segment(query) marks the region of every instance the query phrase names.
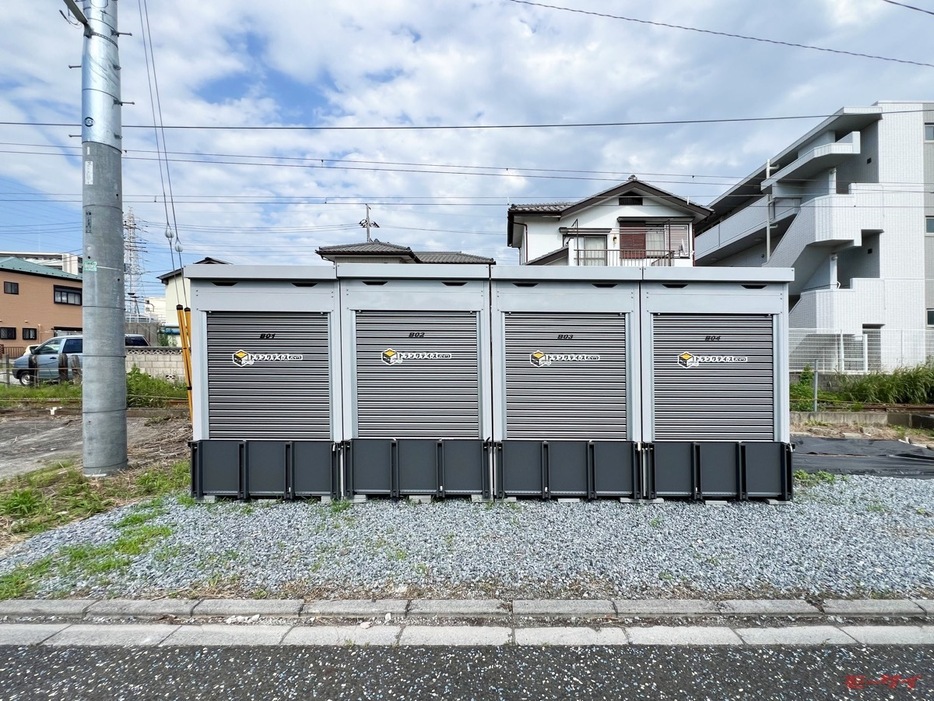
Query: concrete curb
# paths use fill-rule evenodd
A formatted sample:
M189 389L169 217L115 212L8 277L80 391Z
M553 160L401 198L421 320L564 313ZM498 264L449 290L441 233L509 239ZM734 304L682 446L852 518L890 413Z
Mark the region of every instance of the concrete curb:
M477 647L528 646L727 646L740 647L774 645L793 646L879 645L894 646L934 646L934 626L798 626L771 628L734 628L727 626L604 626L552 627L388 625L305 626L301 625L145 624L90 625L85 623L63 624L32 624L0 623L0 646L95 647L187 647L328 646L360 645L373 646L468 646Z
M15 599L0 601L0 617L13 618L97 619L102 618L229 618L233 617L276 618L374 618L403 619L439 618L447 619L506 618L512 617L558 619L631 619L741 617L934 618L934 600L893 599L889 600L828 600L819 606L803 600L729 600L717 601L694 599L603 600L599 599L558 600L432 599L415 600L393 599L359 600L241 599L210 599L198 600L176 599L141 600L125 599L78 599L72 600Z

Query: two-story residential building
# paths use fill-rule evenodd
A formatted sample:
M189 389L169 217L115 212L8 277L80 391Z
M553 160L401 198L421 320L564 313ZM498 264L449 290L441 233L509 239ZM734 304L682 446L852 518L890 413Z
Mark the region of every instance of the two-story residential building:
M639 180L633 175L626 182L581 201L509 206L507 225L508 246L519 249L521 265L596 266L693 266L694 227L711 214L712 210Z
M796 274L790 288L791 368L810 364L836 371L858 371L909 366L924 362L931 352L924 330L934 328L934 102L880 102L870 107L843 108L785 148L710 204L716 214L702 225L695 242L697 265L792 267Z
M70 333L79 333L82 329L82 279L79 275L68 273L14 257L0 258L0 279L2 286L0 297L0 343L3 347L2 355L17 355L22 353L27 346L37 344L54 336Z

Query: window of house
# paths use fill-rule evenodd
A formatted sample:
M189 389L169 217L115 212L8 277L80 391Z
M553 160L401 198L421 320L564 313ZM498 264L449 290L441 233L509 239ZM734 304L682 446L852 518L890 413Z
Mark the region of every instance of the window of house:
M643 206L643 197L636 195L625 195L619 197L619 202L618 202L620 206Z
M16 340L17 336L15 327L0 327L0 340Z
M3 286L3 293L8 294L19 295L19 283L15 282L4 281Z
M926 217L926 234L934 234L934 217L928 216L930 217Z
M645 258L644 254L646 247L646 222L642 221L628 221L624 222L620 222L620 232L619 236L620 248L623 253L623 258ZM631 252L631 255L627 255L627 251Z
M22 340L37 340L37 328L22 328Z
M82 290L77 288L54 286L54 302L58 304L81 305L82 303Z
M602 236L582 236L577 238L578 244L578 256L580 265L591 266L602 266L607 264L607 259L606 238Z
M925 141L934 141L934 123L926 123L925 126Z

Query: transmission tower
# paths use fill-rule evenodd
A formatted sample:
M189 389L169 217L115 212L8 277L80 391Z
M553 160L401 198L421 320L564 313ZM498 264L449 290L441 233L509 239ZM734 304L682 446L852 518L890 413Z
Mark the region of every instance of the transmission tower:
M126 301L125 309L127 321L141 321L140 306L140 293L142 270L141 259L143 252L143 245L137 235L138 228L133 211L129 209L124 224L124 258Z

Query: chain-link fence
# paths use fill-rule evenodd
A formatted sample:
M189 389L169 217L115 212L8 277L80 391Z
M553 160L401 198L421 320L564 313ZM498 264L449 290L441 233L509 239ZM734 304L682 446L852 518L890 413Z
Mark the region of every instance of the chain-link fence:
M792 372L802 371L806 366L820 372L845 373L864 373L876 371L890 371L900 367L913 367L925 362L934 355L934 330L892 330L881 328L868 328L859 334L844 333L838 330L807 328L790 328L789 333L789 367Z

